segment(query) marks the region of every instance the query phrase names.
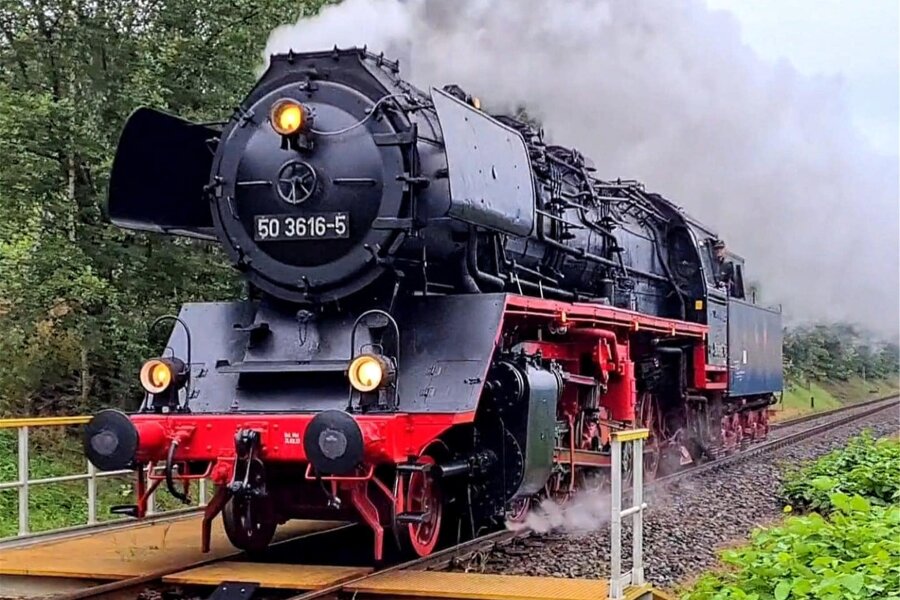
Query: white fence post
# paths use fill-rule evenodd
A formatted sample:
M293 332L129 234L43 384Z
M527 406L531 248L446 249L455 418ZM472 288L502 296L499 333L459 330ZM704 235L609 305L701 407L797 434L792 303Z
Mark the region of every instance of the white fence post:
M621 583L621 525L622 511L621 507L622 501L622 443L617 436L613 436L611 443L612 462L611 483L611 541L610 598L617 600L623 598L623 591Z
M643 438L637 438L632 442L633 450L633 507L640 507L633 515L632 552L632 585L640 585L644 583L644 571L642 559L643 537L643 509L644 505L643 498Z
M29 534L29 429L26 425L18 429L18 527L18 531L20 536Z
M650 433L646 428L612 432L611 437L611 512L610 543L611 547L610 562L609 599L614 600L622 600L625 596L625 588L630 585L642 585L644 581L644 570L642 557L643 541L643 512L647 505L643 502L643 443ZM633 506L622 510L623 472L623 443L632 443L632 492ZM621 552L622 518L632 516L632 569L622 575Z
M87 524L92 525L97 522L97 484L96 469L93 464L88 459L87 464L87 473L89 477L87 481L87 486L88 496L87 500L88 506L88 513Z
M40 478L30 478L30 430L35 427L62 427L83 425L89 421L91 417L79 416L69 417L45 417L0 419L0 431L16 430L17 440L17 472L15 480L0 481L0 492L8 490L16 490L18 497L18 527L15 535L0 539L0 546L7 542L12 542L17 538L28 537L99 525L98 514L100 507L99 483L103 478L133 475L134 471L127 469L100 472L88 460L86 472ZM30 526L30 490L40 486L84 481L87 485L87 518L84 522L37 533L32 532ZM202 508L207 502L208 482L204 479L200 479L198 485L198 497L196 507ZM148 514L159 514L153 494L149 499ZM190 509L177 509L163 512L179 513Z

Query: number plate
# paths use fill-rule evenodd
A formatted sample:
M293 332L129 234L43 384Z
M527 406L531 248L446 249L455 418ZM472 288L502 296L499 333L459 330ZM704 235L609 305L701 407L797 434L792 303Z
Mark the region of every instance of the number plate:
M339 239L349 237L349 214L345 212L330 212L304 215L300 216L288 215L259 215L255 217L254 240L259 241L275 241L317 239Z

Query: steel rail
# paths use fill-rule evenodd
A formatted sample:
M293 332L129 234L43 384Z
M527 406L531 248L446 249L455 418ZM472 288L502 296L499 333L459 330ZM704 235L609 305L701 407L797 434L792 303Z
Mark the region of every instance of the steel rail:
M165 576L218 562L226 561L242 556L245 552L237 550L226 555L202 559L186 565L170 566L138 576L115 581L73 592L69 592L52 596L52 600L81 600L102 598L107 595L117 598L121 598L131 591L138 591L142 586L160 581ZM270 548L284 545L306 539L347 530L356 527L357 523L346 523L332 528L311 532L276 542L270 545Z
M651 488L668 484L683 478L691 477L742 462L746 460L799 442L815 436L826 431L848 424L889 408L900 405L900 397L893 397L873 403L877 405L864 411L854 412L839 419L814 426L795 433L756 443L733 454L722 457L716 459L655 480L651 484Z
M823 411L818 411L782 421L777 421L770 423L770 430L780 429L786 427L799 424L813 420L824 418L863 407L873 405L893 399L898 398L897 392L892 394L867 400L850 403L836 408Z
M426 570L446 567L455 563L466 559L480 552L486 552L515 538L530 535L530 529L520 530L500 530L450 547L436 552L428 556L411 560L378 570L362 576L317 590L308 591L288 598L285 600L311 600L336 596L342 592L347 586L353 585L376 576L380 576L395 572L411 570Z

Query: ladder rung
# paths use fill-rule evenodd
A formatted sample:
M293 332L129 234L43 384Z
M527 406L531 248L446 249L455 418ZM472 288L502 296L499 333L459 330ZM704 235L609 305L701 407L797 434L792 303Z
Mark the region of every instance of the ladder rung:
M629 508L624 510L620 512L621 517L626 517L641 511L647 508L649 506L645 503L643 503L639 506L633 506Z

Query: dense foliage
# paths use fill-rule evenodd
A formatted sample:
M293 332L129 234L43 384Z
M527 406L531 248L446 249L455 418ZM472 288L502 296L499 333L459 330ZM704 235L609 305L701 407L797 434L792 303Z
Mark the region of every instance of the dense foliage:
M900 506L875 506L861 496L837 493L830 496L830 501L837 509L827 519L815 513L806 516L788 518L781 526L756 532L748 546L723 553L722 560L729 569L703 576L683 598L689 600L777 600L798 599L842 600L900 599L900 538L896 535L900 527Z
M230 0L226 2L199 2L195 0L0 0L0 155L4 158L0 176L0 350L5 362L0 374L0 414L44 414L50 412L81 412L92 405L118 403L133 396L136 369L155 345L148 341L147 325L158 315L173 312L183 301L229 297L240 292L240 284L212 245L124 232L104 224L103 210L108 174L117 136L127 115L142 104L203 120L221 120L253 82L268 32L276 25L295 20L300 12L317 10L324 0Z
M896 378L900 367L900 346L895 342L876 342L868 338L854 326L847 324L817 325L786 330L784 338L784 357L786 376L793 381L810 380L829 380L846 381L854 376L872 379Z
M874 504L882 505L900 503L900 441L893 439L874 440L870 435L865 434L851 440L845 448L831 453L811 464L800 468L787 475L781 491L782 496L787 505L804 510L814 510L827 512L833 509L832 498L835 493L863 496Z
M268 32L276 25L294 21L301 13L313 13L329 0L229 0L221 3L185 0L0 0L0 154L4 160L0 176L0 354L6 359L0 374L0 414L82 413L99 405L119 404L135 396L135 375L141 360L159 349L160 340L148 340L148 325L156 316L174 311L184 301L228 298L240 293L241 285L214 245L126 232L107 226L102 215L108 175L117 136L128 113L144 104L207 122L223 119L253 82ZM834 328L814 328L787 334L786 353L788 369L807 378L840 378L865 371L871 378L897 372L897 346L847 345L845 333Z
M896 439L875 440L867 433L851 440L847 447L827 455L787 476L782 492L788 503L784 512L791 512L794 507L819 510L804 516L790 517L779 527L756 530L749 545L722 553L725 569L704 575L683 598L687 600L755 600L818 599L824 600L881 599L900 599L900 489L900 442Z

